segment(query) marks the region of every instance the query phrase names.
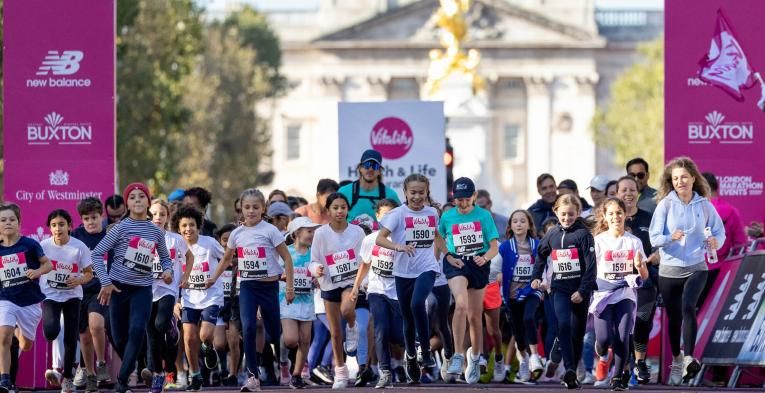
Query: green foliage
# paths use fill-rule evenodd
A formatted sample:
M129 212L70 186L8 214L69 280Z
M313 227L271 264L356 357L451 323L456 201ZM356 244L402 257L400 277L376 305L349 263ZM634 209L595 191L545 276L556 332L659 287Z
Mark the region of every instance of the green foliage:
M651 179L658 180L664 161L664 39L660 37L654 41L640 45L638 52L640 59L623 73L611 86L611 98L607 108L598 108L592 124L596 141L600 145L613 150L615 163L620 167L631 158L642 156L651 166Z

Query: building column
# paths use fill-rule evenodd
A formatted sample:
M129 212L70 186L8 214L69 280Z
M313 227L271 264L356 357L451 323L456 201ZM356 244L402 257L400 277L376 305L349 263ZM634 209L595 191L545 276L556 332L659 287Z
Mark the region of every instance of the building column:
M526 154L527 160L526 172L528 185L526 199L531 202L539 198L536 186L536 178L541 174L550 171L551 163L551 99L550 84L553 78L537 77L526 77L524 80L527 98Z

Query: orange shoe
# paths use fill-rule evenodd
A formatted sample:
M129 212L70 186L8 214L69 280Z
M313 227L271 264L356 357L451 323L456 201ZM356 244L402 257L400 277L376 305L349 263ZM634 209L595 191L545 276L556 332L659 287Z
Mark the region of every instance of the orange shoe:
M609 348L609 355L607 360L605 361L599 359L596 368L595 377L597 381L603 381L607 379L609 373L609 369L611 361L613 356L611 351Z

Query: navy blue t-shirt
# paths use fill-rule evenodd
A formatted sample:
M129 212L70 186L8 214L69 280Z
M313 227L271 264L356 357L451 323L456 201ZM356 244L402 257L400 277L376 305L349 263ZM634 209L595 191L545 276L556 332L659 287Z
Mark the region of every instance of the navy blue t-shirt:
M83 225L81 225L72 232L72 237L73 237L81 241L92 251L106 234L107 232L104 227L101 232L95 234L91 234L86 231ZM100 291L101 287L100 282L94 271L94 275L93 279L83 286L83 292L88 293L94 292L96 293ZM110 265L112 253L109 251L107 263L107 270Z
M40 268L40 258L45 256L40 244L31 238L22 236L14 245L7 247L0 245L0 299L14 303L18 306L23 307L39 303L45 299L39 285L39 279L31 280L26 277L26 270Z

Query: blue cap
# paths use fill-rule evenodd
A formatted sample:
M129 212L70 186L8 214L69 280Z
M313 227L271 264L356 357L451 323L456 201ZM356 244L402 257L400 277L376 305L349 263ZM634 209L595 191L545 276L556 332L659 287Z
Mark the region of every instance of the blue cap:
M368 161L374 161L378 163L378 164L382 164L382 158L381 153L376 150L372 149L368 149L362 154L360 162L362 164Z
M283 216L290 216L293 212L291 208L285 202L279 201L275 201L270 204L267 210L267 215L270 217L274 217L282 215Z
M176 201L180 201L184 198L185 194L185 190L178 188L180 189L176 189L169 194L168 197L168 201L171 202Z
M453 198L468 198L472 196L475 192L475 186L472 180L466 177L461 177L454 181L452 189L453 194Z

